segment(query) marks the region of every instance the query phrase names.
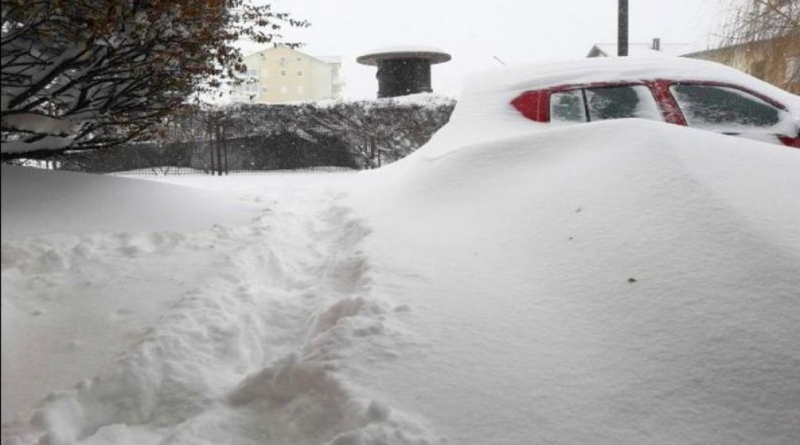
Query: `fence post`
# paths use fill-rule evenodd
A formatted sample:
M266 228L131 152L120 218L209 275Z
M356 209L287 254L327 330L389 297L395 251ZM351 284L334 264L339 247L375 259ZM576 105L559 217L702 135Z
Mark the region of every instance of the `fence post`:
M374 137L371 136L369 140L370 156L370 169L374 169L376 167L376 163L375 158L376 158L375 151L375 142Z
M222 150L221 129L221 125L219 119L215 121L215 135L216 145L217 167L217 175L222 176L222 156L221 152Z
M209 115L208 125L207 132L207 138L209 150L210 160L210 172L212 176L215 174L215 170L214 143L214 130L213 132L214 125L213 120L213 115Z
M222 129L223 151L224 150L223 154L224 158L224 169L225 175L229 175L228 158L228 148L227 144L223 143L227 140L226 133L227 135L227 130L225 126L223 126Z

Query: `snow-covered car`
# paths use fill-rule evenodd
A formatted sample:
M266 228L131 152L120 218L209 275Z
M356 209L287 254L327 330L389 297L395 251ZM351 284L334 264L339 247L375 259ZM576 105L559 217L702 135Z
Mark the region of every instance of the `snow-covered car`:
M789 93L736 70L715 63L674 57L664 57L651 60L630 58L588 59L572 63L551 64L529 68L528 80L530 86L511 99L511 104L525 117L535 122L562 125L623 118L642 118L755 139L800 148L800 97Z

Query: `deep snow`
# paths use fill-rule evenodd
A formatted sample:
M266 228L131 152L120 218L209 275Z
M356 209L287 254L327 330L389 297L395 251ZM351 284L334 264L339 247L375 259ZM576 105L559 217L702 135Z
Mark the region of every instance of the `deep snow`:
M350 210L338 204L341 187L353 174L304 174L173 179L206 189L233 189L252 211L247 224L218 224L190 231L90 232L31 236L3 231L3 444L36 443L44 436L49 443L124 444L197 443L222 444L283 443L287 444L356 443L359 437L409 444L430 436L423 423L386 404L377 393L361 388L346 376L360 371L348 363L351 355L379 362L396 359L417 340L394 319L395 307L369 293L370 267L356 247L369 230L350 216ZM186 191L181 187L103 177L121 193L135 193L142 202L158 201L157 197ZM34 187L41 173L75 187L89 187L96 177L4 168L19 190ZM114 225L114 215L100 209L83 214L88 228ZM163 206L153 205L148 224L169 224L171 216L162 214ZM200 216L230 208L224 201L222 206L197 208ZM3 213L10 220L35 213ZM44 396L37 409L29 410Z
M22 236L58 233L119 232L132 232L174 230L186 231L209 227L215 223L240 224L248 221L248 207L227 193L200 193L188 187L171 187L155 183L144 183L131 179L68 172L10 168L2 167L2 216L3 234L16 237Z
M540 443L569 444L797 444L800 425L800 151L652 122L628 120L555 128L525 120L508 102L523 91L566 81L575 82L670 77L733 81L786 102L789 114L800 111L799 98L726 68L696 60L590 60L502 70L470 80L448 124L411 157L373 172L152 178L159 182L11 168L2 169L2 370L3 444L328 444L332 445Z
M371 172L158 178L171 184L3 168L3 182L26 191L46 175L62 194L87 189L96 180L138 200L141 230L103 231L121 222L100 208L83 207L84 232L74 223L66 233L29 234L27 217L51 212L53 221L80 219L57 201L29 200L30 212L5 212L9 195L3 194L3 444L35 443L44 435L54 444L430 444L441 443L676 444L792 444L800 434L800 273L799 152L781 147L643 121L597 123L442 150L442 138L397 164ZM183 209L217 216L224 225L198 218L196 227L177 229L157 196L221 194L238 197L234 207L251 216L243 222L227 220L231 200Z
M398 303L412 307L411 330L431 342L428 353L406 361L403 368L382 367L370 375L369 384L381 384L403 407L422 414L455 443L662 444L793 444L800 435L800 273L800 154L795 150L645 121L616 121L562 129L451 150L433 143L413 157L372 175L370 191L353 194L353 205L374 229L365 250L377 268L397 271L377 281L393 287Z

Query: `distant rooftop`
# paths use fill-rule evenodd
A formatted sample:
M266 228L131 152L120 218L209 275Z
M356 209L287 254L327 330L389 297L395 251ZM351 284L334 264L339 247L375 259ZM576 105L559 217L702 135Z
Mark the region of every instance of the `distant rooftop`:
M331 64L341 64L341 56L322 56L320 57L312 55L298 49L294 49L281 45L272 47L264 48L251 53L246 57L250 57L252 56L270 51L274 51L279 48L286 49L302 54L315 59L324 63Z
M654 43L630 43L628 49L628 57L651 57L666 56L675 57L684 55L693 51L694 48L689 43L658 43L658 49L654 49ZM594 45L586 57L617 57L617 43L600 43Z
M323 56L319 57L314 57L317 59L323 62L331 64L341 64L341 57L337 56Z

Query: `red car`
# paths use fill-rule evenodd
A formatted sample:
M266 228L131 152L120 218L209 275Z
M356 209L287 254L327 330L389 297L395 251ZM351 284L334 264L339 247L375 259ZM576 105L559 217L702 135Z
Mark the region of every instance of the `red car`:
M615 58L546 65L526 83L537 86L522 92L510 102L524 117L537 122L558 125L622 118L643 118L755 139L800 148L800 97L779 89L743 73L715 63L688 59L666 57L657 59Z

